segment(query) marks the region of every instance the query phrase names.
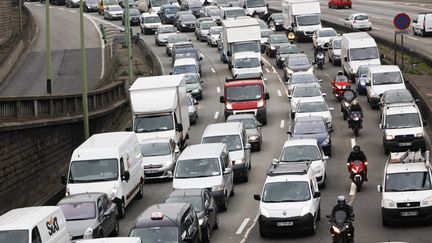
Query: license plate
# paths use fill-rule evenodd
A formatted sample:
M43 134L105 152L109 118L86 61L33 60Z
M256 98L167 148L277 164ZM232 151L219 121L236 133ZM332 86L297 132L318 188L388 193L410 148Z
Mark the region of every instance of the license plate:
M157 170L145 170L146 175L147 174L151 174L156 173L159 171Z
M401 212L401 216L417 216L418 215L418 211L410 211L406 212Z
M413 144L411 142L408 142L404 143L399 143L399 146L410 146Z
M293 224L293 222L277 222L277 226L292 226Z

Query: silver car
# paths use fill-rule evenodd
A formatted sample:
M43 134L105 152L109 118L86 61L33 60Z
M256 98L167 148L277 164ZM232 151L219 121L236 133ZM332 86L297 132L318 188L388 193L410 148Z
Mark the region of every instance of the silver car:
M212 26L214 27L210 27L209 32L207 35L207 44L213 47L217 46L218 45L218 41L220 38L223 28L220 26Z
M196 30L195 28L195 33L197 40L199 40L203 42L207 40L207 36L209 32L209 29L214 26L217 26L217 23L211 20L212 21L204 21L198 24Z
M251 149L254 151L261 151L262 137L261 127L262 125L256 118L253 114L237 114L235 115L231 115L227 118L226 122L239 122L243 123L243 125L246 131L247 140L251 145Z
M172 25L159 25L156 31L155 40L155 44L159 46L162 46L167 44L168 37L173 34L177 32L176 28Z
M187 95L187 103L188 107L189 119L191 124L196 124L196 122L198 118L198 109L197 107L198 103L194 97L189 93Z
M104 19L112 20L117 19L121 19L123 14L123 9L118 5L108 5L104 12Z
M143 156L143 160L144 174L146 179L154 179L173 178L173 171L178 157L180 153L180 150L173 139L169 138L153 138L151 139L145 139L140 141L141 152Z
M177 34L173 34L169 36L168 35L166 46L166 52L168 56L171 56L173 47L175 43L182 42L186 42L191 40L184 34L180 33L175 33Z

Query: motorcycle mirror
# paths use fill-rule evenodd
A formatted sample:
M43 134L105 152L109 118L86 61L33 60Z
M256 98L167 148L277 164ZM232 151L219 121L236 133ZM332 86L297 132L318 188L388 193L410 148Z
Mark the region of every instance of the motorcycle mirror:
M325 97L326 95L326 93L322 93L322 96Z
M329 111L333 111L334 109L335 108L331 107L330 106Z
M381 193L383 190L382 191L382 186L381 185L377 185L377 192Z

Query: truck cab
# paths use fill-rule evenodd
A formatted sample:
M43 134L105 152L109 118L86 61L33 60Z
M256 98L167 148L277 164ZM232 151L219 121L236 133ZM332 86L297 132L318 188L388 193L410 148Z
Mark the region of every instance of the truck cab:
M269 93L266 92L265 86L263 81L261 77L256 78L234 79L226 79L224 86L224 95L220 97L220 102L224 104L224 110L225 120L229 115L236 114L240 114L247 113L254 114L259 122L263 124L267 124L266 107L266 102L269 98Z

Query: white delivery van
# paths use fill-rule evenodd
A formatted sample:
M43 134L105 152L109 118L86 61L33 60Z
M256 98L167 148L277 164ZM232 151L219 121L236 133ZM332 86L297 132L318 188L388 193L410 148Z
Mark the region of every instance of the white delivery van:
M321 22L320 15L321 17L320 5L319 1L315 0L283 0L282 3L283 23L283 27L286 29L293 28L299 41L302 40L311 40L314 32L321 28Z
M70 163L67 178L62 176L62 180L66 185L66 195L72 195L80 193L93 192L99 192L106 193L111 201L117 204L120 218L124 218L125 208L132 200L136 196L137 199L141 199L143 194L144 176L144 170L142 166L142 156L139 143L135 133L131 132L113 132L107 133L95 134L74 150Z
M164 137L173 138L180 148L184 148L190 127L186 93L185 77L183 73L180 75L170 75L162 76L142 77L138 78L129 89L132 112L133 130L136 133L139 140L151 138Z
M352 81L357 73L359 66L366 65L373 65L371 64L379 65L381 64L379 52L377 45L375 41L368 33L364 32L357 32L351 33L343 34L341 40L342 40L341 47L341 64L343 68L345 74L349 76Z
M268 13L268 5L265 0L239 0L239 1L238 5L243 8L248 16L257 17L261 18L266 14Z
M423 13L419 13L419 15L413 19L413 27L412 25L414 35L418 35L422 36L422 37L432 33L432 12L421 12Z
M75 243L142 243L140 238L138 237L117 237L115 238L102 238L98 239L80 240Z
M70 238L66 226L65 218L60 208L56 206L42 206L38 207L30 207L14 209L0 216L0 242L3 243L70 243Z

